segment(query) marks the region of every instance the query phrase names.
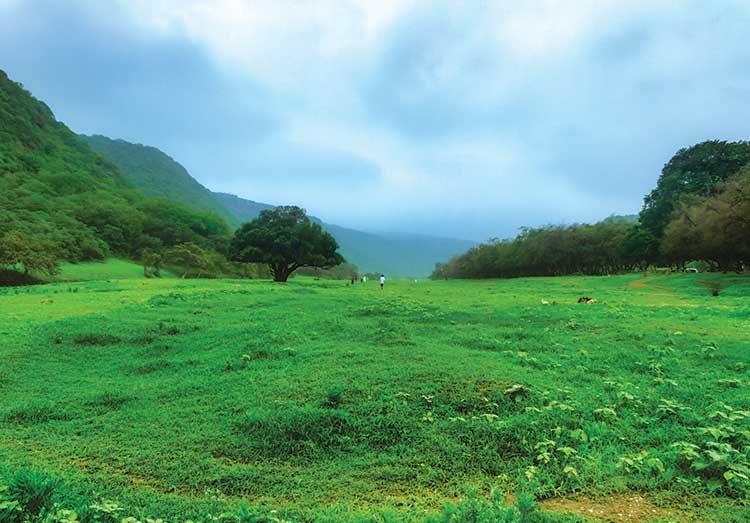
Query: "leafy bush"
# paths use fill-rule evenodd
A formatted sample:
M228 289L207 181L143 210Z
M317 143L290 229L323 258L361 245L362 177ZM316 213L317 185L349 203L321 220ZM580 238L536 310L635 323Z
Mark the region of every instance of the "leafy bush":
M43 518L53 506L55 491L58 485L56 481L44 474L27 471L20 471L10 479L7 491L8 497L16 502L27 520L31 523L41 522Z
M507 504L501 494L493 491L487 499L474 495L464 498L455 504L447 504L440 515L426 518L426 523L525 523L582 522L582 518L571 516L555 516L543 514L532 498L524 495L519 495L516 504L511 506Z

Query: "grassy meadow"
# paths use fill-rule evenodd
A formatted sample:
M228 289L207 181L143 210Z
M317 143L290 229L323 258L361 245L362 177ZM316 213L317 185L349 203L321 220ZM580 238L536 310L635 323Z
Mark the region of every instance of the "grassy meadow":
M112 262L94 268L102 280L0 289L0 509L20 476L28 484L55 483L49 497L67 509L96 504L104 522L159 517L167 521L277 521L322 522L531 521L749 522L750 409L750 277L699 274L466 281L388 281L383 292L375 282L350 287L343 282L297 278L284 285L264 281L144 279L138 266ZM84 279L88 265L65 268L63 280ZM542 513L528 508L525 493L539 500ZM596 304L577 304L581 295L596 299Z

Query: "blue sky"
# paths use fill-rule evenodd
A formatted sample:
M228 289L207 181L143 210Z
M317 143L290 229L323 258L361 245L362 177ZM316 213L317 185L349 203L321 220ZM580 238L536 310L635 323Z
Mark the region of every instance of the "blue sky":
M102 134L159 147L182 163L205 186L267 203L296 203L329 222L361 229L418 232L480 240L514 235L520 226L598 220L610 214L636 213L664 164L678 148L708 139L750 139L750 46L745 35L750 24L750 4L745 1L610 1L464 2L369 0L306 1L176 0L0 0L0 67L50 106L58 117L77 132Z

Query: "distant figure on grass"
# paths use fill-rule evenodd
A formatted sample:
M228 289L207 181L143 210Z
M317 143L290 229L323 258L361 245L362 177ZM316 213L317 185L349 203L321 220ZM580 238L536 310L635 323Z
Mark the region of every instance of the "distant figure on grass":
M367 282L367 276L363 276L361 280L363 284Z
M384 287L385 279L385 276L382 274L381 273L380 280L380 285L381 291Z
M356 283L356 275L352 275L351 278L351 284L353 287Z

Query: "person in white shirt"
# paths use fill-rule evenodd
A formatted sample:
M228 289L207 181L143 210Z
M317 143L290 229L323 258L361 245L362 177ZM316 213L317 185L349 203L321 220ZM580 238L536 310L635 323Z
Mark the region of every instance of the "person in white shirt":
M385 279L385 276L381 274L380 279L380 285L381 291L384 287Z

